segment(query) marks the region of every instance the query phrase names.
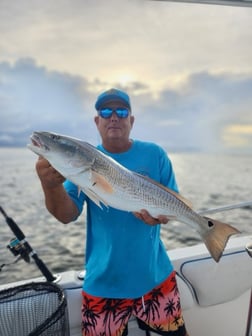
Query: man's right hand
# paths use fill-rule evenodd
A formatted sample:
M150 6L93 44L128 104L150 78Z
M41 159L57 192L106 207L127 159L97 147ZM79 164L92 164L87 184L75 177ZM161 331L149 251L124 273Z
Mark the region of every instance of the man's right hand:
M41 157L40 156L36 164L36 170L41 182L45 197L45 203L47 208L49 212L61 222L66 224L72 221L78 217L79 213L77 207L69 196L64 188L63 183L66 179L56 170L55 170L47 160Z
M49 189L57 188L60 184L61 186L65 179L58 171L53 168L47 160L42 157L39 157L37 162L36 165L36 170L39 177L44 188Z

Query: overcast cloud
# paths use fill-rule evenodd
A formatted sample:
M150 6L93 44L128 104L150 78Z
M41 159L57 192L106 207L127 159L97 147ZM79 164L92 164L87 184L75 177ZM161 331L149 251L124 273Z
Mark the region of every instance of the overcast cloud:
M29 136L33 130L48 130L75 136L95 144L100 140L93 122L94 104L97 94L106 89L113 86L127 90L131 97L136 122L132 133L132 137L158 142L169 150L193 150L212 151L219 150L252 152L252 8L245 8L171 3L154 1L105 1L92 0L20 1L13 2L0 0L0 145L25 145L29 140Z

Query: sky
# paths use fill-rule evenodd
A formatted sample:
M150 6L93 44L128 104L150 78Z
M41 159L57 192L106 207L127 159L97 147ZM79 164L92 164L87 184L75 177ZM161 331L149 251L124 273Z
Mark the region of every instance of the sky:
M135 122L131 137L156 142L170 151L196 151L211 152L252 153L252 8L181 3L145 0L0 0L0 146L25 146L29 141L30 134L37 130L50 131L80 138L95 145L101 140L93 121L95 113L94 104L98 94L113 86L127 91L130 95Z

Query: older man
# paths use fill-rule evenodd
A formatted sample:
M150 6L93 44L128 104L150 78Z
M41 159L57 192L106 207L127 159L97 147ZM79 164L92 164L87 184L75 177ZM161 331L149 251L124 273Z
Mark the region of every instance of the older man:
M86 261L86 276L83 284L82 323L82 334L88 336L109 335L116 336L127 335L127 323L131 315L136 315L140 328L152 331L160 335L175 336L183 336L187 335L180 307L180 300L173 268L160 237L160 224L165 224L169 221L164 215L154 219L144 208L140 213L128 213L111 208L101 209L94 203L70 181L66 181L45 159L39 158L36 167L44 191L46 205L49 211L59 220L65 224L75 220L81 214L85 201L87 205L87 224ZM145 142L130 138L130 133L134 123L134 117L131 110L131 103L128 94L118 89L109 89L98 96L95 106L97 113L94 120L103 142L96 147L132 171L145 175L170 188L177 191L177 186L171 162L163 149L154 143Z

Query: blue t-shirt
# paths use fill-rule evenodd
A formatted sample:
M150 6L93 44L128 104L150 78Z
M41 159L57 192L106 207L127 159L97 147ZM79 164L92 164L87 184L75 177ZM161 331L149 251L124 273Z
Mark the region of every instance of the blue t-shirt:
M110 207L100 208L83 193L78 191L78 187L67 180L64 185L68 193L75 203L81 214L85 200L87 204L87 231L86 254L86 273L83 285L83 290L91 295L109 298L135 298L140 297L164 281L172 271L173 267L160 238L160 225L151 226L138 219L131 212L120 211ZM116 154L107 152L100 144L97 148L130 170L149 177L174 190L178 191L171 163L164 150L156 144L134 140L131 147L128 151Z

